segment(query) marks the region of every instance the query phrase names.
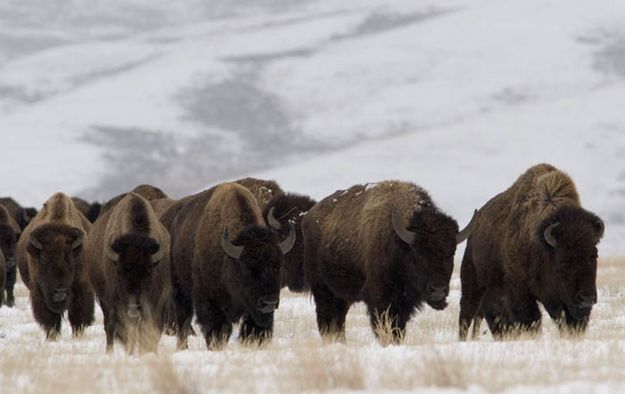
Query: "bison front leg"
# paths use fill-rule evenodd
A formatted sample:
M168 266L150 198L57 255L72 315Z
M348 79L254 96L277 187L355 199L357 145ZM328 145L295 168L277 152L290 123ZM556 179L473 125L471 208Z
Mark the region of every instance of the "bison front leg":
M16 281L17 271L17 267L14 261L12 261L12 266L7 266L6 279L5 287L6 291L6 304L8 307L12 307L15 305L14 288ZM9 264L8 260L6 264Z
M345 321L349 306L347 302L335 296L329 288L324 283L317 283L312 288L313 297L315 302L317 321L319 332L324 340L345 342Z
M193 310L193 302L191 297L186 294L179 288L176 288L174 295L175 312L177 343L177 350L183 350L188 349L188 337L192 329L191 322L192 324Z
M542 316L537 304L537 302L529 297L524 297L520 298L510 298L510 317L509 322L504 322L504 334L513 338L525 334L535 335L539 333L541 329L541 320Z
M112 308L107 312L103 306L104 320L104 325L106 337L106 350L108 354L113 351L115 337L116 335L117 322L116 309Z
M262 327L256 324L253 319L249 316L245 316L242 323L240 327L239 340L243 343L247 345L261 345L272 338L273 330L273 314L269 325L265 327Z
M95 302L94 297L94 293L90 285L87 283L76 282L72 287L72 293L69 301L68 316L72 329L74 337L79 337L83 335L85 328L93 324L94 320L94 308Z
M473 260L470 240L466 248L461 267L461 294L459 318L459 340L464 341L467 339L469 329L473 320L474 328L474 334L476 329L475 325L479 320L479 313L480 305L486 289L480 287L477 282L477 275ZM479 332L479 325L477 329Z
M385 346L392 344L398 344L402 342L405 336L405 328L409 318L409 314L404 313L393 305L389 305L388 303L380 303L376 305L368 304L368 309L371 325L376 336L381 344Z
M205 339L208 350L222 350L225 346L232 333L233 328L231 323L223 311L208 297L195 298L195 305L197 318L197 322L200 326Z
M572 316L566 309L563 316L556 320L556 324L562 337L573 337L579 335L584 334L588 326L589 320L590 315L586 316L580 318Z
M55 340L60 336L61 324L61 314L50 311L46 306L44 297L39 287L35 284L33 287L31 294L31 302L34 318L45 331L47 340Z

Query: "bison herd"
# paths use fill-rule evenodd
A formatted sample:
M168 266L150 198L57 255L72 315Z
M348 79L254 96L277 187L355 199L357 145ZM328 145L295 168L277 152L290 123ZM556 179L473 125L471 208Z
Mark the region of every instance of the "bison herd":
M318 202L306 196L284 192L276 182L251 178L221 184L176 201L155 187L143 184L100 205L56 192L39 209L23 208L10 198L0 198L0 305L14 306L14 287L17 269L29 291L33 315L48 339L58 338L65 311L75 337L94 322L95 299L103 312L107 352L117 339L129 353L155 351L162 333L177 335L177 349L186 349L188 336L194 335L193 316L209 349L222 349L238 322L240 341L259 344L270 339L281 288L313 294L318 328L322 338L345 340L345 318L352 303L364 301L376 336L383 342L400 343L408 320L426 304L437 310L446 309L456 245L467 240L461 271L459 338L465 340L472 324L474 337L484 318L494 338L539 332L541 319L540 302L564 335L584 333L596 301L597 246L605 227L600 218L582 207L572 178L549 164L539 164L528 169L507 189L478 209L462 231L455 220L441 211L425 189L408 182L390 181L356 186L336 192ZM391 334L382 339L381 325Z

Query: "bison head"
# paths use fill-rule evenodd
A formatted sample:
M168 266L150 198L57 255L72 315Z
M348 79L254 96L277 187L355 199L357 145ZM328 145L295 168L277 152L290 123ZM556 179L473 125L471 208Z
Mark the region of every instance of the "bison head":
M0 248L6 260L6 269L7 271L15 267L16 263L16 246L18 238L18 234L14 231L13 227L8 225L0 224Z
M597 245L604 233L604 225L601 219L592 213L577 207L562 207L540 225L537 236L547 253L548 259L544 267L546 271L545 279L547 288L556 290L557 295L565 310L569 326L576 325L583 329L593 306L597 301L596 279L597 263Z
M105 254L114 266L115 278L114 283L119 302L126 307L127 316L132 319L136 319L142 316L144 312L141 305L152 284L153 271L165 256L165 251L156 240L143 234L136 234L130 233L116 238L109 246L105 247Z
M27 251L32 257L33 264L29 265L31 277L43 294L46 305L51 312L61 313L66 309L72 283L79 266L79 259L83 244L84 232L78 228L56 224L46 224L36 228L30 235L28 242Z
M415 278L417 290L422 294L426 302L434 309L441 310L447 306L446 298L449 293L449 284L453 268L453 260L457 244L464 241L468 237L475 223L476 213L466 228L459 232L456 221L444 214L434 209L423 209L414 212L407 227L401 226L397 211L393 211L391 218L394 231L403 249L408 251L415 268Z
M234 260L234 277L230 285L234 287L232 291L234 295L244 306L246 311L259 327L269 327L273 321L273 312L278 308L281 283L281 269L283 262L283 255L289 252L295 241L295 228L291 222L289 234L285 240L280 242L275 232L266 227L253 226L243 230L232 243L228 237L228 228L224 229L222 240L222 246L226 254Z
M282 272L282 287L287 286L292 291L303 291L306 286L304 279L304 271L303 262L304 256L303 237L301 223L303 217L316 202L305 195L290 194L281 194L275 197L269 202L264 215L269 226L277 232L281 238L287 237L289 230L289 221L294 221L296 224L296 238L301 241L296 243L292 250L285 256L285 260Z

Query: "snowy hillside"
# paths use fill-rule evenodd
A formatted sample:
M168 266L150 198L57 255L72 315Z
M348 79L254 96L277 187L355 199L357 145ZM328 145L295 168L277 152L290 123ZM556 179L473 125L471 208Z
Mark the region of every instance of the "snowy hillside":
M583 203L608 222L603 254L625 253L625 175L625 26L625 2L511 0L453 1L358 0L332 1L245 0L177 1L118 0L96 3L78 0L8 0L0 3L0 128L5 146L0 158L0 194L10 195L27 204L38 205L57 189L101 200L143 182L158 184L174 196L181 196L223 180L249 175L275 178L287 189L320 197L353 184L391 178L411 180L427 188L441 207L464 223L474 209L510 184L526 167L545 160L569 172L577 182Z

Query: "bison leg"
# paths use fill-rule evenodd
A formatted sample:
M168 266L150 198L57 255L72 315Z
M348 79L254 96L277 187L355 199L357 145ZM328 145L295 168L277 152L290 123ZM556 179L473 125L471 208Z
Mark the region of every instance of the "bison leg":
M467 338L468 332L473 319L474 325L477 321L476 318L486 289L479 286L477 282L477 275L473 259L470 241L465 251L461 267L461 294L459 320L459 339L464 342ZM479 327L476 329L479 331ZM475 325L474 330L475 333Z
M517 337L522 334L528 334L535 335L541 330L541 318L542 316L536 301L528 296L520 299L512 299L510 304L511 306L511 320L509 324L506 324L505 330L505 334L513 337Z
M116 309L112 308L107 311L103 306L104 321L104 325L106 337L106 349L107 353L112 352L114 346L114 342L116 334L117 322Z
M349 306L347 302L335 296L329 288L324 283L317 283L312 287L312 291L316 306L317 323L320 334L324 339L333 341L337 340L343 342L345 341L345 321Z
M198 297L195 303L197 322L200 326L205 339L208 350L219 350L223 349L232 333L233 328L231 323L223 311L208 297Z
M85 328L93 324L94 320L94 307L95 303L93 291L89 284L76 281L72 287L72 292L69 301L68 316L72 329L74 337L81 337Z
M46 305L44 297L38 285L34 285L31 294L31 302L34 318L45 331L47 340L55 340L60 336L61 324L61 314L55 313L49 310Z
M367 303L370 321L373 330L380 343L385 346L391 344L398 344L402 342L405 336L405 328L410 315L404 312L387 302L379 302L374 305Z
M12 307L15 305L14 288L16 281L17 270L17 266L14 265L8 269L6 275L6 281L5 285L6 293L6 304L8 307Z
M245 316L241 324L240 328L239 339L242 343L252 345L260 345L264 342L272 338L273 330L273 319L269 327L261 327L256 324L250 316Z
M188 337L191 330L191 325L193 314L193 302L191 298L183 293L180 289L176 289L174 296L177 336L177 350L183 350L188 349Z
M561 335L565 337L575 336L582 334L586 331L588 324L589 320L589 316L579 319L574 317L565 309L564 316L557 320L556 321L557 326Z

